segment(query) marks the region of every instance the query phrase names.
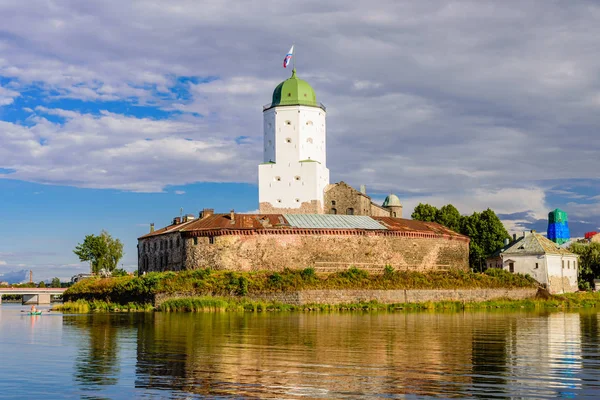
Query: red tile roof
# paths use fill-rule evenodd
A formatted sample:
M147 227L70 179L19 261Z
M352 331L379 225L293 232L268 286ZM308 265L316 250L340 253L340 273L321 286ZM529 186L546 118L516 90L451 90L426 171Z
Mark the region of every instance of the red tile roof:
M179 231L188 236L196 236L216 233L221 234L231 231L236 231L242 234L249 234L253 231L264 233L287 233L334 234L338 233L351 234L366 231L362 229L303 228L291 227L284 214L241 214L235 213L232 223L230 214L213 214L204 218L194 220L175 225L171 225L139 237L141 239ZM468 240L468 237L455 232L439 224L435 223L388 217L370 217L388 228L379 230L371 230L371 232L378 232L393 235L424 237L433 237L440 236L453 237L463 240Z

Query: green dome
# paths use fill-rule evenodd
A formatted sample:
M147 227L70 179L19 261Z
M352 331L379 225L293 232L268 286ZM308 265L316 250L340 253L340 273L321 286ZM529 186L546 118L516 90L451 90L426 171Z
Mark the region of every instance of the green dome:
M320 105L316 101L316 96L312 87L304 80L297 78L295 69L293 69L291 77L278 85L274 90L270 107L292 105L302 105L319 107Z
M383 207L397 206L401 206L401 204L400 200L396 195L392 194L389 194L385 199L383 203Z

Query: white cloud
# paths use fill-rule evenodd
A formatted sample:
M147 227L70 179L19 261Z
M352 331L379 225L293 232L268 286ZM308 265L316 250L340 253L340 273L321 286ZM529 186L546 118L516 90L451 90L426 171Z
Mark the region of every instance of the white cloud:
M13 90L10 90L0 86L0 107L3 106L9 105L13 103L15 98L21 95L20 94L20 93Z
M182 195L186 193L185 191L181 190L177 190L173 192L177 195Z
M5 38L0 45L0 75L13 79L9 89L0 89L0 104L12 101L32 85L41 88L47 98L74 98L92 102L119 100L185 113L162 121L105 112L98 116L49 106L41 100L27 127L0 122L0 167L17 170L1 177L75 186L161 192L166 186L201 181L255 182L262 149L262 105L268 102L274 87L290 73L280 67L284 52L298 37L295 59L299 77L309 81L328 108L328 163L333 181L344 180L354 185L365 183L374 191L409 193L445 204L456 200L463 212L490 207L502 213L530 210L537 218L547 212L543 194L546 180L597 179L597 168L600 84L599 5L593 3L483 2L479 1L447 2L384 1L376 3L343 1L286 3L270 1L255 11L235 2L123 2L108 0L99 5L76 2L39 4L33 7L24 2L0 3L0 14L13 16L2 23ZM595 206L573 205L573 213L600 215ZM67 118L64 124L49 123L46 115ZM583 193L553 193L581 200ZM249 140L238 146L234 138L248 135ZM189 89L189 96L180 96L175 87ZM178 77L199 77L186 84Z
M7 264L7 262L3 260L0 260L0 266L8 265Z

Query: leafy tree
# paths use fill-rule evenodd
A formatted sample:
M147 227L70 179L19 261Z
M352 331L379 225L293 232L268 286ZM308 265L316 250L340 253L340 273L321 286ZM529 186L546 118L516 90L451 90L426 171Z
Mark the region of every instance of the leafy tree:
M61 286L61 282L59 278L58 277L54 277L56 278L53 278L50 284L50 287L55 288L60 288Z
M504 238L511 238L502 223L493 210L489 209L481 212L475 212L469 216L462 216L458 210L453 205L449 204L444 206L439 210L432 205L419 203L410 217L413 219L429 222L435 222L445 226L455 231L467 236L471 239L469 251L469 261L470 265L473 270L480 270L484 269L485 263L485 259L503 246Z
M451 203L440 208L436 214L435 222L439 223L449 228L456 232L460 232L462 223L462 217L460 213Z
M436 218L438 213L438 209L434 206L426 204L419 203L415 208L411 216L412 219L421 221L430 222L436 222Z
M46 285L44 281L40 281L38 285L38 288L46 288Z
M574 243L570 246L569 250L574 253L579 255L579 262L578 275L579 284L581 289L588 289L592 287L594 278L600 278L600 243L593 242L588 244L580 243Z
M73 252L79 257L80 261L86 261L90 263L90 268L92 273L97 273L103 268L109 271L114 271L123 255L123 245L119 239L113 239L111 235L106 231L102 231L100 235L86 235L83 242L77 245Z
M471 238L469 259L472 270L483 270L485 265L485 259L503 246L504 239L510 237L502 223L493 210L488 209L480 213L474 212L472 215L463 217L460 232Z

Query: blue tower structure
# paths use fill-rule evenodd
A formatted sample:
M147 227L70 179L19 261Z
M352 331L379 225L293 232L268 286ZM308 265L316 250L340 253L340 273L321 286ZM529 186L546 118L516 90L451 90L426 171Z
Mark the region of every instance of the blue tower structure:
M556 243L560 245L570 240L570 233L568 225L568 216L566 212L557 208L548 214L548 223L547 238Z

